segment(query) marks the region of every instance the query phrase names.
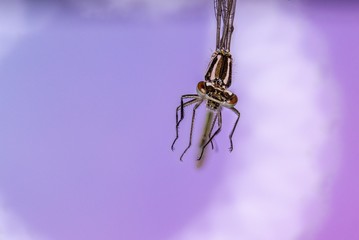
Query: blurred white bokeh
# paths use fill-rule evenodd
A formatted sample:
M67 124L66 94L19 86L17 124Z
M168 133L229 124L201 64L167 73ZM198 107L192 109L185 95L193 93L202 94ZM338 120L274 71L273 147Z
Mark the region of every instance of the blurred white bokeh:
M15 45L20 38L27 32L27 28L25 18L25 12L24 5L21 1L17 0L11 1L0 1L0 43L1 41L0 48L0 60L8 54Z
M119 15L123 16L134 15L138 12L143 12L150 16L155 17L159 17L165 15L169 15L184 9L192 7L204 2L203 0L77 0L70 1L73 6L81 10L84 14L90 16L97 15L105 16L110 14Z
M4 205L0 198L0 239L3 240L44 240L44 238L39 236L40 235L35 234L27 229L21 220L9 210L9 207Z

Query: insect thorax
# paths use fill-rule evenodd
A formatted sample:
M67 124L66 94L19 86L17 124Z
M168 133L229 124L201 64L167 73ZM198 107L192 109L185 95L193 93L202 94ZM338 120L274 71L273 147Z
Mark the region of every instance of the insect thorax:
M226 89L231 86L232 74L232 59L231 55L228 51L220 50L216 50L212 56L205 76L205 81L198 82L197 89L197 93L201 96L207 100L207 107L212 110L217 110L222 106L230 108L235 106L238 100L237 96L233 93Z
M209 63L207 71L205 75L205 81L213 83L215 87L224 88L222 89L228 88L230 87L232 79L232 58L230 52L229 52L222 50L218 50L213 53L213 54Z
M207 100L207 102L206 106L209 110L216 111L221 109L221 104L217 102L211 100Z

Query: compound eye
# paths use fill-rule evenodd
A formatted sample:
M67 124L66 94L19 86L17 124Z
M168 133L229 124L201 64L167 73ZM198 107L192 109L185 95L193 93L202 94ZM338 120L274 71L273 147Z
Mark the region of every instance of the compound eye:
M235 106L238 101L238 97L234 94L232 94L229 99L226 100L226 104L229 104L227 105L231 107Z
M202 82L199 82L197 86L197 90L198 94L202 95L206 95L207 91L207 89L204 81L200 81Z

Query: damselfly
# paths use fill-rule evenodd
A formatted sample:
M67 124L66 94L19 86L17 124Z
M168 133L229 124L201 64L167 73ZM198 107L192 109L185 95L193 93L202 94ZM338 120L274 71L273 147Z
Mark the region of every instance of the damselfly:
M178 138L178 129L181 122L184 118L184 108L194 104L192 118L189 144L182 154L180 160L191 146L192 142L193 128L196 110L203 102L206 102L207 110L207 115L205 128L201 143L201 152L198 161L202 158L206 147L211 143L213 149L213 144L212 140L218 135L222 127L222 107L227 108L236 114L237 118L233 128L229 136L230 142L230 146L229 150L233 151L233 145L232 138L240 117L240 112L234 107L238 100L237 96L227 89L231 86L232 78L232 56L230 52L231 39L234 29L233 25L236 5L236 0L215 0L215 12L217 24L216 41L216 50L213 54L209 63L207 71L205 75L205 81L200 81L197 85L197 94L186 94L181 97L181 103L176 110L176 137L171 147L174 151L174 145ZM217 123L217 128L212 136L213 129ZM190 99L186 103L185 99ZM178 115L180 111L180 118Z

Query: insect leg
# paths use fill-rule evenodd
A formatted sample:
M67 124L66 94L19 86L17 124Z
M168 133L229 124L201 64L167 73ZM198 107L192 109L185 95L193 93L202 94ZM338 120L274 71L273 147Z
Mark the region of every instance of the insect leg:
M201 154L200 155L198 159L196 160L200 160L202 158L204 151L206 147L214 138L221 130L222 126L222 116L220 111L217 113L218 117L218 127L214 134L213 134L202 148Z
M180 122L184 119L184 108L191 105L192 104L200 100L198 96L199 95L192 95L188 94L190 95L183 95L181 98L181 104L177 107L176 112L176 136L173 142L171 148L173 152L174 148L174 145L178 138L178 130ZM195 98L191 100L185 103L184 104L184 99L186 99L187 98ZM181 116L179 121L178 117L178 112L181 111Z
M230 140L230 149L229 147L230 153L233 149L233 146L232 137L234 133L238 122L240 118L240 112L235 108L230 108L230 110L232 110L237 116L237 118L233 128L229 136Z
M191 146L192 141L193 129L195 117L195 112L196 110L200 105L203 101L201 100L200 102L196 103L196 104L193 109L192 120L191 124L190 137L189 143L187 147L182 154L180 158L181 162L184 155Z
M190 105L196 101L194 100L198 100L202 99L197 95L193 94L189 94L181 96L181 104L177 107L176 112L176 126L178 126L183 119L184 117L184 107L186 107ZM178 111L181 110L181 117L179 121L178 120ZM184 104L184 99L188 99L186 98L191 98L193 99L189 101L185 103Z

